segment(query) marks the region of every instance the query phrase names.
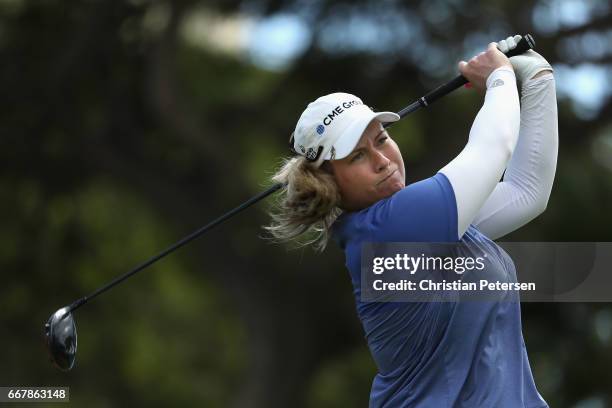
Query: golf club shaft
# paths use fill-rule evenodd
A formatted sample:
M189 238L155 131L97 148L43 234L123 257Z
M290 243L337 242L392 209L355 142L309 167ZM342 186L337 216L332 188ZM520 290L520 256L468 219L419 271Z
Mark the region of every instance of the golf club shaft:
M221 223L266 197L281 188L283 185L279 183L272 186L266 190L260 193L228 212L195 231L169 247L157 255L144 262L128 272L118 277L89 295L75 301L69 307L69 312L72 312L92 299L132 276L138 272L156 262L167 255L185 245Z
M169 247L157 255L144 262L128 272L117 277L107 284L101 287L89 295L81 298L69 305L67 313L74 311L92 299L108 290L161 259L167 255L199 237L222 222L228 219L285 186L283 183L278 183L253 197L247 201L192 233ZM468 82L466 78L461 75L433 90L398 112L400 119L415 111L427 106L443 96L455 90ZM521 54L528 50L535 47L535 42L530 34L526 34L519 42L515 48L505 55L509 57ZM384 126L387 127L392 124L390 122Z
M431 91L397 113L402 118L411 113L434 102L436 100L455 90L465 84L469 82L464 76L458 75L457 77ZM505 54L508 58L522 54L528 50L535 48L535 42L533 38L530 34L526 34L521 38L516 47Z

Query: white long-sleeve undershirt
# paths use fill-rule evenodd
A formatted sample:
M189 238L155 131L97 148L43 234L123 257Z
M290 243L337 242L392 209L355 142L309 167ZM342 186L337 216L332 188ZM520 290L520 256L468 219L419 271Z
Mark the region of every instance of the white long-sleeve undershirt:
M457 210L458 232L458 239L463 235L497 185L511 157L517 143L519 134L520 116L519 100L514 71L509 67L501 67L492 72L487 79L485 100L472 125L467 143L463 150L450 162L439 171L448 178L455 194Z
M479 230L492 239L499 238L521 227L544 211L551 193L556 169L558 146L558 132L555 81L552 73L547 73L539 77L526 81L522 87L519 139L502 181L498 183L472 222Z
M487 90L484 103L471 128L468 143L461 153L440 171L449 179L455 193L458 217L458 239L472 223L491 239L496 239L522 226L544 211L550 195L555 175L558 146L557 110L554 78L551 72L523 83L520 114L514 74L509 68L500 68L492 73L487 80ZM499 78L503 81L504 86L494 86ZM504 181L498 181L505 168Z

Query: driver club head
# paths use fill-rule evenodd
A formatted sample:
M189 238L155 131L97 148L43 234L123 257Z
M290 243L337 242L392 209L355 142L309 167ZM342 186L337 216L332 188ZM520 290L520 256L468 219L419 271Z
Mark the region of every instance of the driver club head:
M56 367L63 371L69 371L73 367L75 360L77 348L77 333L75 323L71 312L68 306L58 309L46 322L44 331L45 337L45 343L51 360Z

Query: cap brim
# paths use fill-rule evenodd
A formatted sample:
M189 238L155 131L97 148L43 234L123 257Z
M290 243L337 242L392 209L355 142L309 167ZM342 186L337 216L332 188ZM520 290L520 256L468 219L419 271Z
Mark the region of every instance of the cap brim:
M371 115L364 115L348 127L334 144L335 152L333 160L337 160L345 158L353 151L359 142L363 133L372 120L378 120L384 124L398 121L400 116L392 112L371 112ZM329 160L333 158L329 152L326 156L325 160Z

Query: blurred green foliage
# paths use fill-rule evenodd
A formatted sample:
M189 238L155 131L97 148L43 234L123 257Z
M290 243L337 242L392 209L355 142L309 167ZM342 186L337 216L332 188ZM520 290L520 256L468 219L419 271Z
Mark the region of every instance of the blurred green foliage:
M307 249L291 250L260 239L269 203L257 205L75 313L80 339L76 369L68 373L57 372L48 362L42 342L42 325L53 311L102 285L263 188L286 150L289 135L306 102L336 89L356 93L375 108L398 110L449 76L460 57L456 39L479 33L490 40L493 33L535 32L541 53L555 64L563 60L559 45L568 37L611 28L609 11L575 27L565 27L539 35L530 16L543 2L509 2L481 3L469 1L437 2L438 14L430 14L430 2L387 2L401 14L424 15L425 43L443 50L438 69L426 69L418 59L405 58L402 50L375 53L342 49L335 53L319 45L325 23L348 9L372 13L374 2L321 1L317 4L312 45L284 70L266 71L239 57L187 43L180 35L181 22L195 10L228 17L250 12L263 16L308 8L310 3L286 1L122 1L0 0L1 101L0 258L3 279L0 289L0 385L70 385L73 406L365 407L374 370L354 309L351 288L341 251L333 247L320 256ZM523 304L523 329L538 389L552 407L602 407L612 405L612 381L607 369L612 365L612 308L606 304ZM504 239L532 241L608 241L610 237L612 178L602 146L610 139L610 103L586 120L575 114L570 99L559 99L560 149L556 184L545 214ZM430 176L462 148L481 97L460 90L429 109L395 125L391 132L404 152L409 182ZM434 23L446 9L450 24ZM610 57L590 62L605 65Z

